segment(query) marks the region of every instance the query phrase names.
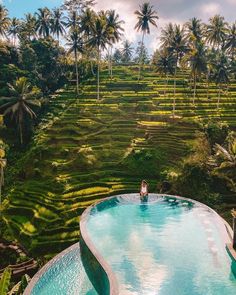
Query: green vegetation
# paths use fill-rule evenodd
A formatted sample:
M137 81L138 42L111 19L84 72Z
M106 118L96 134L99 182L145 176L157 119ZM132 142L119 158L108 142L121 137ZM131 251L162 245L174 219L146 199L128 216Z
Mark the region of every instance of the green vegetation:
M138 20L136 28L143 32L142 42L137 45L135 57L133 45L127 40L112 53L113 47L122 37L122 22L114 10L95 12L91 9L93 1L87 1L85 6L79 1L66 1L63 7L51 11L47 8L39 9L35 15L28 14L23 20L9 19L5 8L0 4L0 60L1 64L0 91L0 108L6 125L1 126L1 135L8 144L8 148L2 144L1 149L7 149L7 169L4 151L0 154L1 170L0 189L3 184L3 171L6 175L3 203L1 209L1 235L8 240L16 240L26 247L33 257L47 259L78 240L80 233L79 225L80 217L85 208L100 199L115 194L138 191L140 180L145 179L149 182L151 191L157 191L163 184L168 182L168 192L197 199L212 206L228 219L231 208L236 205L235 176L236 85L235 74L235 24L228 25L221 16L214 16L206 25L194 17L183 26L169 23L161 32L161 47L153 54L151 61L144 43L144 35L150 31L149 24L156 26L157 16L151 5L145 2L136 13ZM11 36L11 42L5 42ZM62 47L62 37L65 41Z

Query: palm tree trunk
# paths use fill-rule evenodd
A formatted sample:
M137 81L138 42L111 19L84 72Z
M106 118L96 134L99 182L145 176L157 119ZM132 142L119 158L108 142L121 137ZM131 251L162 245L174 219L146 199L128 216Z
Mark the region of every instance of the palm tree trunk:
M98 45L97 61L98 70L97 71L97 98L99 101L100 97L100 49Z
M220 85L219 84L218 91L218 95L217 106L217 110L219 110L219 105L220 101L221 91Z
M207 73L207 99L209 99L209 73Z
M142 39L141 44L140 61L139 59L139 67L138 82L140 79L141 73L142 59L143 47L144 41L144 37L145 31L143 31Z
M112 57L112 47L111 45L110 58L110 74L111 80L113 77L113 70Z
M173 117L175 116L176 102L176 78L177 70L178 58L178 54L176 58L176 63L174 75L174 91L173 106Z
M19 123L19 127L20 139L20 144L23 145L23 133L22 126L22 122L20 119Z
M75 56L75 60L76 72L76 92L78 96L79 93L79 82L78 67L77 52L77 50L74 51Z
M167 92L168 90L168 85L169 79L169 75L167 73L166 86ZM167 96L168 96L168 95L167 94Z
M193 100L193 105L195 105L196 89L196 74L194 71L194 87Z

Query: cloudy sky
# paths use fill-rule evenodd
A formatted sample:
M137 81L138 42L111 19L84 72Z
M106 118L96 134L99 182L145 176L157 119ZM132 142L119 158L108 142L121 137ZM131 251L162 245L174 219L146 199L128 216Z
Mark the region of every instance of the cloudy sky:
M222 14L228 22L232 22L236 21L236 0L150 0L151 4L153 5L159 16L158 24L158 28L153 28L150 36L146 40L146 44L150 50L156 48L160 34L160 28L169 22L182 23L190 18L196 16L206 22L213 14ZM145 1L129 0L97 0L96 10L105 9L115 9L120 16L125 22L125 37L131 41L136 42L141 38L141 34L137 34L134 30L134 26L136 22L136 17L133 12L137 9L140 3ZM0 0L9 10L10 16L23 17L26 12L35 12L37 8L46 6L52 8L59 5L64 1L60 0Z

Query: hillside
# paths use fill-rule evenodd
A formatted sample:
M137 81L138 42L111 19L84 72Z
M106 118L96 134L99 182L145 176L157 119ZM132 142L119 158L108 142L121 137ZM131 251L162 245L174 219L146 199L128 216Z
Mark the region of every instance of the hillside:
M50 110L41 125L34 139L32 146L22 159L18 160L15 168L19 170L14 186L9 191L9 204L4 217L14 236L35 255L55 254L78 240L80 215L86 207L101 198L119 193L138 191L140 182L144 177L151 185L151 190L155 190L161 171L169 168L178 170L180 160L190 152L192 143L196 136L196 132L199 128L199 120L206 118L218 118L228 123L234 130L236 126L236 81L230 85L228 93L223 95L220 101L220 112L216 109L218 89L214 84L210 84L209 99L206 98L206 83L197 88L196 106L191 105L192 93L188 84L188 73L183 72L178 73L176 103L176 119L171 118L173 91L173 79L168 80L170 84L166 90L165 79L148 67L145 68L143 80L137 82L137 66L114 66L114 80L110 80L107 72L104 68L101 77L101 101L96 100L96 81L92 79L86 82L82 87L82 92L77 100L74 94L74 88L70 87L57 93L50 101Z

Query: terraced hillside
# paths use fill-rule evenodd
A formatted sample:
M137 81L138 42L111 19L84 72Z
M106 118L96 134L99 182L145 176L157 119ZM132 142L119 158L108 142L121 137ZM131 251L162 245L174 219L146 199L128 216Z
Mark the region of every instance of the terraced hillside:
M79 225L80 215L86 207L101 198L118 193L138 191L140 180L144 178L150 182L152 191L155 189L161 171L168 168L177 169L181 159L189 153L192 141L196 136L195 132L198 128L199 119L210 117L218 117L222 120L228 122L232 128L236 128L236 82L231 84L227 95L223 94L220 103L220 111L216 107L218 90L214 84L210 84L209 99L206 98L206 87L204 83L198 88L195 108L191 103L192 95L188 83L188 73L183 72L179 73L177 83L176 118L171 118L173 93L173 86L166 88L164 79L148 67L145 70L143 79L138 83L137 78L137 69L133 67L115 66L114 71L114 79L110 81L106 69L101 74L101 101L96 101L96 81L92 79L84 84L78 100L73 93L73 87L59 92L50 100L50 111L42 123L35 137L33 146L17 164L22 170L14 186L9 191L9 205L4 217L13 233L33 254L41 255L54 254L65 248L79 239ZM173 80L168 82L173 85Z

